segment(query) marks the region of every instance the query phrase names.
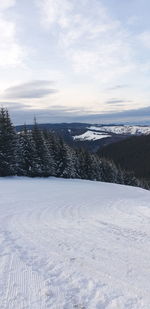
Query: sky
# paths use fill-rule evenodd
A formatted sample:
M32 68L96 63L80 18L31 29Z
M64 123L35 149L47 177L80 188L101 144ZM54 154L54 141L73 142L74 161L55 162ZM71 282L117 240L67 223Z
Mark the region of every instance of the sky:
M79 0L0 0L0 105L8 108L15 124L31 123L36 115L38 123L51 122L71 122L75 121L104 123L109 122L125 122L150 123L150 20L149 16L150 6L149 0Z

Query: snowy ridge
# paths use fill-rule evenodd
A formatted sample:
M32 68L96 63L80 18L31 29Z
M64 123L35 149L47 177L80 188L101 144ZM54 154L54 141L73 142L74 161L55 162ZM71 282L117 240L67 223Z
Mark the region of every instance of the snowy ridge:
M142 134L146 135L150 134L150 127L146 126L133 126L127 125L117 126L100 126L96 125L98 126L92 126L88 127L86 132L80 135L73 136L74 141L75 140L86 141L93 141L112 137L112 134L125 135L142 135Z
M125 125L121 126L100 126L102 127L95 126L91 126L87 129L98 131L101 131L106 132L118 134L134 135L138 135L145 134L145 135L150 134L150 127L146 126L134 126Z
M74 180L52 179L5 178L0 180L1 193L0 206L0 309L44 309L48 308L57 309L113 309L127 309L148 309L150 302L149 284L150 280L150 192L136 188L117 185L86 181Z
M74 136L73 137L74 140L83 140L81 141L86 140L97 140L106 138L111 137L110 135L101 133L102 132L97 132L89 131L89 130L84 133L80 135Z

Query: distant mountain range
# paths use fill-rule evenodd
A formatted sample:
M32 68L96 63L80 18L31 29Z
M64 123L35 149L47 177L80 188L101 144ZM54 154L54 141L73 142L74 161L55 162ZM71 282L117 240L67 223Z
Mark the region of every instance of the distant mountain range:
M47 129L52 131L62 136L69 145L73 145L75 147L83 147L93 152L95 152L107 145L121 141L126 139L131 136L135 136L146 135L150 134L150 126L125 125L115 125L117 124L111 125L101 125L95 124L95 125L87 123L60 123L56 124L39 124L39 127ZM16 126L18 132L22 129L22 126ZM32 125L27 125L28 129L32 128Z
M124 125L100 125L96 124L94 125L86 123L61 123L59 124L40 124L39 126L48 130L50 130L62 136L65 140L70 146L80 148L84 148L92 152L96 152L100 157L104 157L115 162L116 165L129 172L133 172L136 177L144 179L150 183L150 126ZM22 128L22 126L18 126L17 129L19 132ZM32 125L28 125L28 129L31 129Z

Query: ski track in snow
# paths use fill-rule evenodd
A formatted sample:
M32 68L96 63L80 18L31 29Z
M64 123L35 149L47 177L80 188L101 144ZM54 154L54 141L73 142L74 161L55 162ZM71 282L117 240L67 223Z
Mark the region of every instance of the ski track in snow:
M0 309L44 309L48 308L57 309L150 309L150 192L137 188L97 182L74 180L67 180L51 178L45 179L14 178L0 178L0 190L1 194L0 205Z

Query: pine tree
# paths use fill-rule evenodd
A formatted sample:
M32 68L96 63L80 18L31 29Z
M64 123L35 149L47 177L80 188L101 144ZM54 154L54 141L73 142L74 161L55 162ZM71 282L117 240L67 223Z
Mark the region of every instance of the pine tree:
M82 153L82 166L83 172L82 174L83 178L87 179L92 180L96 177L94 175L93 164L93 158L92 154L88 153L90 152L84 151Z
M80 149L76 150L76 167L77 173L79 177L79 178L84 179L86 177L85 174L84 169L85 171L85 160L84 156L85 152L81 147Z
M17 171L16 153L17 141L17 135L15 130L11 122L9 114L7 110L2 107L0 110L0 176L7 176L16 175Z
M118 181L119 176L117 167L116 166L113 162L103 159L102 160L101 165L102 177L102 181L107 182L117 183Z
M24 127L22 131L20 132L19 137L19 148L18 146L19 152L19 156L18 175L30 176L33 177L37 176L37 167L36 156L37 156L35 144L33 140L31 131L27 130L27 128L25 124Z
M77 173L75 165L76 161L75 157L75 153L73 149L72 149L67 145L63 143L62 160L63 163L62 168L62 172L61 176L65 178L75 178L77 177Z
M53 133L47 130L43 130L43 134L45 142L45 147L46 145L48 155L49 175L52 176L56 176L56 166L54 150L55 137Z
M35 145L36 153L35 157L35 162L37 169L37 176L42 176L46 177L48 176L52 176L54 172L53 173L52 166L52 158L49 152L48 145L45 139L43 131L39 129L35 119L34 125L32 131L32 137Z

